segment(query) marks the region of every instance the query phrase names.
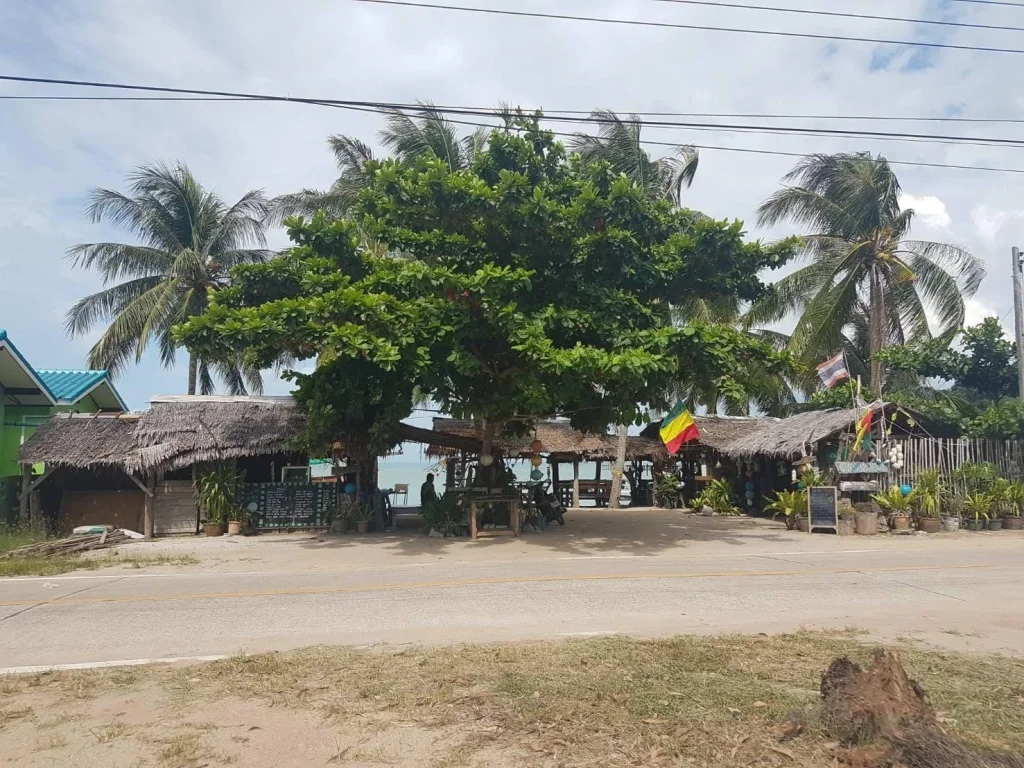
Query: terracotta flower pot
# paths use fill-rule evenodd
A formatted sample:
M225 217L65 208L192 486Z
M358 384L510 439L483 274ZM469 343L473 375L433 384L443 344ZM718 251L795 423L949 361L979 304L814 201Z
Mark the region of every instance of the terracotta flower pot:
M909 531L911 519L908 515L894 515L892 518L892 526L894 531Z
M241 535L244 529L244 521L233 521L228 521L227 530L228 535Z
M1016 516L1007 516L1003 518L1003 528L1006 530L1014 530L1018 531L1024 529L1024 517Z
M208 537L218 537L224 535L225 529L225 525L218 523L203 523L204 534Z
M926 533L938 533L941 529L941 522L939 518L933 517L924 517L919 520L918 529Z
M355 525L357 533L363 534L368 532L370 523L367 521L356 521Z

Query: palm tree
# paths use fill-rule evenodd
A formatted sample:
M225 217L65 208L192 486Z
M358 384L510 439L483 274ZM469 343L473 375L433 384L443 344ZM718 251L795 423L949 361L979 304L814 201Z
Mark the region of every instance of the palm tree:
M586 162L607 161L614 171L624 174L644 190L647 195L656 199L666 199L679 207L683 188L688 188L692 183L698 167L699 152L693 146L679 146L675 148L675 156L652 160L649 154L643 149L641 139L642 119L634 114L623 120L612 110L594 110L590 118L599 124L598 136L577 134L571 144Z
M88 355L89 365L118 375L130 361L138 361L152 340L158 344L162 361L168 368L174 364L177 346L171 334L172 327L207 310L210 291L230 283L230 270L237 265L264 261L271 253L266 250L263 222L268 209L262 190L250 191L229 208L215 193L204 189L184 164L140 166L127 177L129 195L106 189L93 190L87 211L95 223L105 219L136 237L140 244L108 242L78 245L67 251L73 267L100 271L106 288L77 302L67 314L66 331L73 337L88 333L97 323L111 321ZM243 364L211 363L189 354L188 394L209 393L214 389L212 374L215 370L231 392L263 391L260 370Z
M398 109L388 111L386 126L379 134L381 144L393 152L396 159L405 164L411 164L431 151L453 170L469 168L486 143L488 131L481 127L468 136L460 138L453 124L429 102L422 102L412 116ZM372 149L359 139L341 135L330 135L327 140L339 170L338 178L328 191L308 189L275 198L271 205L271 220L277 223L291 215L311 216L321 209L334 218L350 214L361 191L371 184L372 177L365 165L375 159Z
M879 393L883 380L883 363L873 358L883 347L931 336L927 314L930 309L942 334L963 326L965 297L973 296L986 272L981 262L962 248L942 243L908 239L915 211L900 208L900 184L885 158L864 153L832 155L811 155L801 160L783 180L789 186L774 194L759 209L759 224L769 227L785 220L810 227L814 233L806 236L803 257L811 262L774 284L774 293L752 307L745 321L750 325L778 322L793 312L801 312L791 340L791 348L809 365L835 355L836 348L866 348L870 387Z

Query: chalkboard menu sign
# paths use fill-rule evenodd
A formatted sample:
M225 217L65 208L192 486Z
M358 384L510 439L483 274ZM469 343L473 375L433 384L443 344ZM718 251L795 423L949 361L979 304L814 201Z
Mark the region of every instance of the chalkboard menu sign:
M327 483L303 484L295 483L246 484L243 493L243 505L252 517L252 525L259 529L288 529L328 527L327 517L336 499L336 484Z
M838 533L838 492L836 487L810 487L808 491L808 505L809 531L813 533L817 529L832 529Z

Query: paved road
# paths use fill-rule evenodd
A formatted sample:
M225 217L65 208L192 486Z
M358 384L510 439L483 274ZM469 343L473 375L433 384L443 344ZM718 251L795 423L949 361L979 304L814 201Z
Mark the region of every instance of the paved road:
M496 641L619 633L652 636L682 633L769 632L814 627L859 627L886 637L912 635L931 643L1013 652L1024 649L1024 548L1003 546L988 548L954 546L923 550L857 550L692 556L593 556L451 563L445 560L333 571L207 572L86 574L34 579L0 580L0 668L226 654L293 648L315 644L424 643Z

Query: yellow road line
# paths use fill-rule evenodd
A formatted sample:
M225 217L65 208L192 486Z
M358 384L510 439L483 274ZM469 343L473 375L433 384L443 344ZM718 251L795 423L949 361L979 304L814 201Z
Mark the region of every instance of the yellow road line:
M693 572L684 573L601 574L562 576L535 576L461 580L457 581L415 582L338 587L316 587L312 588L213 593L193 593L162 595L102 596L46 600L26 600L0 601L0 607L11 607L37 605L88 605L110 603L229 599L256 597L319 595L381 592L420 589L551 582L657 580L715 578L769 577L875 574L876 573L934 571L975 570L1024 567L1023 564L993 564L901 566L815 570Z

